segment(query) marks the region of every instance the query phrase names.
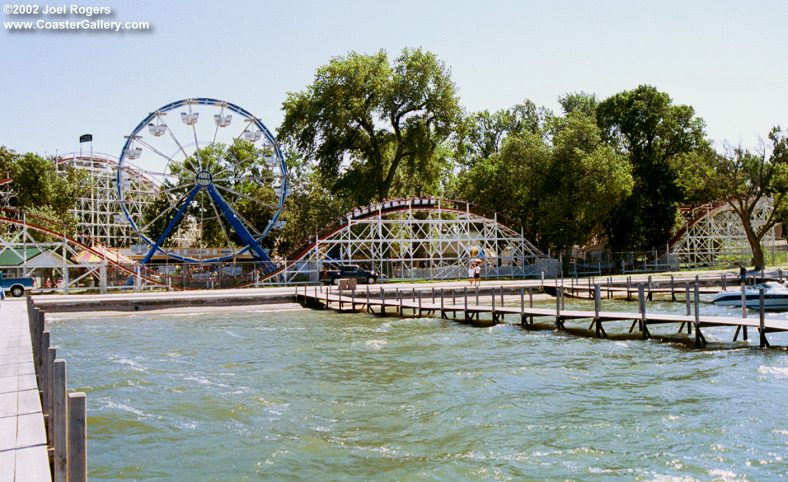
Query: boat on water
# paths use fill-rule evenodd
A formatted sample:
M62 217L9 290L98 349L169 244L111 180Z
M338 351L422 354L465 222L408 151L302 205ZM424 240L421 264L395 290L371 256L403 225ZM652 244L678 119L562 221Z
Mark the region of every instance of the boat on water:
M776 282L767 282L745 287L746 306L750 309L759 309L760 288L764 288L764 309L769 310L788 310L788 287ZM742 307L742 295L741 291L724 291L717 294L713 300L714 304L719 306Z

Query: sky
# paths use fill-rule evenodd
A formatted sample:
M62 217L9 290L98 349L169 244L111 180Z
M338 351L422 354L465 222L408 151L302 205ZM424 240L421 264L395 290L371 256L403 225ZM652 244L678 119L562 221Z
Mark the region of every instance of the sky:
M719 146L726 142L754 148L775 124L788 128L788 2L780 0L606 1L323 0L258 0L222 1L148 0L66 3L49 4L109 7L112 13L105 21L149 21L154 28L145 32L13 32L4 27L0 33L0 144L21 152L51 154L77 151L80 134L93 133L95 151L118 156L126 136L148 113L172 101L193 97L212 97L236 103L257 116L273 131L282 121L281 105L289 92L301 91L312 82L316 68L351 51L372 53L384 48L392 58L404 48L423 48L436 54L449 68L466 111L505 109L525 99L558 111L557 96L574 91L593 92L601 99L642 84L654 85L681 104L690 104L706 122L708 135ZM79 17L48 17L40 14L27 20L83 19ZM0 13L1 22L24 19ZM28 3L45 9L47 2Z

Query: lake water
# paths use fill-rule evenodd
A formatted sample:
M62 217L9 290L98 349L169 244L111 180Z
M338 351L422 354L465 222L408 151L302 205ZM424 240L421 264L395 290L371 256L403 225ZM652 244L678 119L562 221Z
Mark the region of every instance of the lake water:
M678 340L596 339L543 330L527 331L509 323L485 329L433 318L403 319L300 310L167 315L153 312L114 318L54 321L52 329L59 356L68 360L69 387L87 392L90 479L251 480L513 480L532 479L619 480L774 480L788 477L788 353L783 349L762 350L742 343L732 344L732 329L704 329L710 347L695 351ZM648 309L684 311L682 304L654 303ZM627 322L605 325L610 334L626 332ZM774 344L788 345L787 335L769 335ZM675 332L676 327L657 327L654 334ZM631 311L635 304L604 302Z

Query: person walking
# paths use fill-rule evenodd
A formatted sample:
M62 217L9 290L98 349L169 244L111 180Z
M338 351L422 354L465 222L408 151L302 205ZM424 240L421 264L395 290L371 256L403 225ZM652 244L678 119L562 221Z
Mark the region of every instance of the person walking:
M473 281L475 281L477 287L480 283L481 264L480 262L475 264L473 275Z
M470 285L472 286L474 281L475 267L475 263L473 262L472 261L468 269L468 280Z

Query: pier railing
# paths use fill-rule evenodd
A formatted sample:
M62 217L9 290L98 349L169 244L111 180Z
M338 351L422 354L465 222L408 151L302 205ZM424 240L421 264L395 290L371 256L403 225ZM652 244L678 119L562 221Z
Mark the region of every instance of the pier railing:
M53 347L50 332L46 329L45 314L33 303L32 298L28 297L28 314L34 361L44 416L53 478L55 482L65 481L74 482L87 480L86 394L81 392L68 393L66 361L57 357L57 349Z

